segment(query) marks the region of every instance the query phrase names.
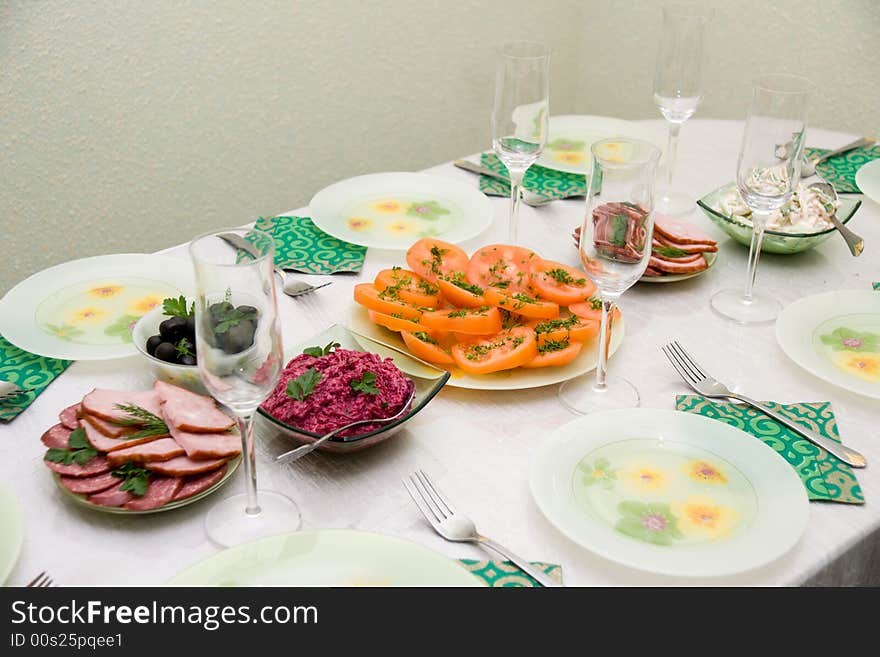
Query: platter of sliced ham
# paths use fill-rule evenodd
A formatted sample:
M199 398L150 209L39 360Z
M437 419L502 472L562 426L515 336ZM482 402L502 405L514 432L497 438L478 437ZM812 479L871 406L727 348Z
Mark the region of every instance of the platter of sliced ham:
M211 494L229 479L240 463L241 441L233 419L219 409L213 399L157 380L152 389L145 391L92 390L80 401L59 412L59 422L46 430L40 439L47 448L43 462L53 474L56 483L67 498L83 506L111 513L142 514L166 511L190 504Z

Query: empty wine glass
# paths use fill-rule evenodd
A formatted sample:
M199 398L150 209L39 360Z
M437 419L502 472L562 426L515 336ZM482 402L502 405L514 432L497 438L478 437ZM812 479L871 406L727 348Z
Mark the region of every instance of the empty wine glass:
M261 231L235 229L215 232L196 238L189 246L195 272L197 295L195 309L197 360L200 375L208 391L219 401L235 413L241 437L246 492L226 498L213 506L206 515L206 531L215 543L226 547L265 536L296 530L300 525L300 513L296 504L282 493L257 490L253 427L253 417L257 408L273 389L281 372L283 355L273 272L274 245L272 236ZM251 242L260 257L243 256L218 237L218 233L234 233Z
M616 138L596 142L591 146L592 162L584 220L580 235L579 252L587 275L596 287L602 310L597 367L593 386L589 385L590 374L576 378L562 385L559 391L560 401L573 412L584 414L598 410L639 406L639 395L635 386L621 378L609 380L606 371L612 325L619 297L643 275L651 258L654 220L653 213L653 191L660 151L648 142Z
M683 3L671 3L664 6L662 34L656 65L654 81L654 102L668 123L668 141L665 157L666 164L664 184L658 189L655 210L665 214L685 214L694 208L694 200L684 193L673 191L672 183L676 160L677 148L681 125L695 113L703 98L701 74L705 28L713 13L712 9L700 5Z
M547 140L549 120L549 49L541 43L523 41L504 44L498 51L496 62L496 77L494 107L491 121L494 152L509 170L511 200L508 240L512 245L518 242L518 222L522 183L526 170L540 157Z
M725 317L744 324L772 321L778 314L781 305L775 298L755 292L754 287L766 224L773 213L780 210L790 199L799 180L807 125L807 105L813 86L806 78L790 75L771 75L761 77L754 83L751 103L744 130L737 169L737 185L744 202L752 211L751 218L753 229L745 288L721 290L711 298L711 306Z

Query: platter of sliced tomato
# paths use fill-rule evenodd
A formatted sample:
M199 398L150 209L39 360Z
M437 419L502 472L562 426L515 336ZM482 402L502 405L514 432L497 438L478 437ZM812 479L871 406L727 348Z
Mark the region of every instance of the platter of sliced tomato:
M601 305L586 274L572 265L543 259L538 253L522 247L496 244L477 249L470 256L456 246L429 237L414 243L407 253L405 266L380 271L373 282L355 285L354 306L348 323L355 332L406 352L421 360L451 372L448 386L473 389L504 390L524 389L556 384L589 372L596 367ZM618 310L613 317L609 355L613 354L622 342L626 326Z

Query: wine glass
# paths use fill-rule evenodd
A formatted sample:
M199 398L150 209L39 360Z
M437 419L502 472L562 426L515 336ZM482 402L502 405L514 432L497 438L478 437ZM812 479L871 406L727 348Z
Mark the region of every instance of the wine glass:
M562 385L559 391L560 401L573 412L584 414L598 410L634 407L640 403L637 389L625 379L608 380L606 371L611 330L617 302L621 295L643 275L651 257L654 221L653 212L653 192L660 151L650 143L638 140L615 138L596 142L591 146L592 162L584 221L580 234L579 251L587 275L596 287L602 311L599 339L598 361L594 384L588 386L590 375L581 376Z
M518 240L518 222L522 182L526 171L540 156L546 144L549 124L549 50L544 44L525 41L508 43L500 47L497 54L495 96L491 122L494 152L508 169L510 181L511 199L508 242L515 245Z
M226 498L212 507L206 517L206 531L214 542L225 547L270 535L299 529L300 513L296 503L279 492L260 491L258 499L253 429L253 420L256 409L274 388L281 372L283 356L273 271L274 246L272 236L258 230L232 229L207 234L195 239L189 247L195 271L197 294L195 309L197 360L200 375L208 391L219 401L235 413L241 437L246 492ZM234 233L252 243L259 257L243 256L218 237L218 233Z
M657 191L656 211L666 214L685 214L694 208L694 200L684 193L673 191L672 182L675 167L677 147L681 125L695 113L702 100L703 94L701 80L702 53L705 28L712 16L714 10L696 4L672 3L664 6L662 36L657 58L654 82L654 102L668 123L668 142L665 156L666 164L664 185Z
M766 224L773 213L780 210L790 199L799 181L807 125L806 116L809 97L814 85L806 78L790 75L767 75L754 82L751 103L744 130L737 169L737 185L744 202L752 211L751 217L753 228L745 290L729 289L718 292L711 299L711 306L722 315L739 323L746 324L772 321L778 314L781 305L775 298L756 292L754 287Z

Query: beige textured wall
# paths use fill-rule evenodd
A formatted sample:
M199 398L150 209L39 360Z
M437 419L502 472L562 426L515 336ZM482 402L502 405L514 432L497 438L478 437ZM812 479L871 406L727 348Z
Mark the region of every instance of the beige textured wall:
M0 0L0 221L3 228L0 293L35 270L79 256L126 251L150 251L183 241L199 232L304 205L315 191L337 179L372 171L420 168L487 147L492 86L492 44L526 36L553 44L552 111L655 117L649 98L660 2L611 0L257 0L195 1ZM749 77L762 68L813 69L833 94L815 108L814 123L858 133L879 132L880 100L880 0L849 0L833 3L831 24L820 0L732 0L720 6L713 30L706 101L697 116L742 117ZM801 40L783 39L779 33L795 34L794 17L804 17ZM826 42L814 51L806 42Z

